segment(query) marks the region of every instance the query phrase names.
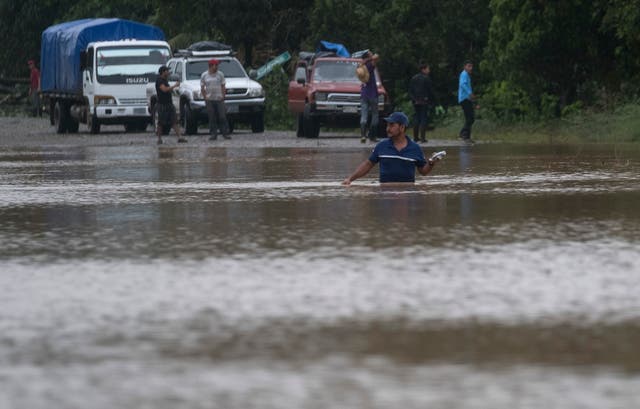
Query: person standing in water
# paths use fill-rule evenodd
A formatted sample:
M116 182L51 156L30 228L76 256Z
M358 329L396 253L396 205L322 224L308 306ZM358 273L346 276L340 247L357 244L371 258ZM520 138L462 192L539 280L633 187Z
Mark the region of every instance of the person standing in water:
M369 158L360 164L356 170L341 183L348 186L354 181L364 176L373 168L375 164L380 163L380 172L379 179L380 183L415 182L415 174L416 168L421 175L427 175L433 168L436 161L426 160L420 146L405 135L410 119L402 112L394 112L388 117L383 119L387 122L387 133L389 137L384 139L376 145Z

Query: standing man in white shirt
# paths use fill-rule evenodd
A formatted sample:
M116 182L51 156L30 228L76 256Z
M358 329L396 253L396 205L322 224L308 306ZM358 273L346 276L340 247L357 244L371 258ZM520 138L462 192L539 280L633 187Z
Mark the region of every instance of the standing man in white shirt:
M224 139L230 139L228 123L226 117L226 110L224 101L226 93L225 80L224 74L218 70L219 60L215 59L211 59L208 63L208 70L201 75L201 93L205 100L208 114L210 134L209 140L216 140L218 127Z

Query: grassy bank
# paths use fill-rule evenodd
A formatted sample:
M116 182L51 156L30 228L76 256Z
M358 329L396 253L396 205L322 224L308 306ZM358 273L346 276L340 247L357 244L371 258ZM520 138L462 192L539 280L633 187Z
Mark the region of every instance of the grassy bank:
M480 141L502 142L559 143L594 142L610 143L629 142L640 142L640 104L626 104L611 111L603 112L582 111L559 119L536 123L500 124L483 117L482 109L477 110L477 120L473 127L473 138ZM456 138L464 120L461 110L457 107L452 107L444 118L437 124L431 138L438 139L449 139Z

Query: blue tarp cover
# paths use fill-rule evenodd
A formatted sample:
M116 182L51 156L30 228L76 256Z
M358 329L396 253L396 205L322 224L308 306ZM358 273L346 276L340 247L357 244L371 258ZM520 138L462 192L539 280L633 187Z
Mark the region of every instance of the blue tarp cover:
M331 51L336 53L336 55L343 57L350 57L350 54L347 50L345 46L341 44L324 41L320 40L317 51Z
M163 31L156 27L127 20L112 18L100 18L96 19L85 19L68 22L49 27L42 33L41 54L41 90L46 91L81 92L82 82L80 68L80 52L85 50L89 43L99 41L115 41L125 39L152 40L166 40Z

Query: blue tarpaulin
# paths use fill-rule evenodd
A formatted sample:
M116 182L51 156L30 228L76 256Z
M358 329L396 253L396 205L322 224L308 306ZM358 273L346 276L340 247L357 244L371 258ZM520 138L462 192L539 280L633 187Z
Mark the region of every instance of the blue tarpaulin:
M317 51L331 51L336 53L336 55L343 57L350 57L350 53L347 50L345 46L341 44L324 41L320 41L318 47Z
M80 53L85 50L89 43L99 41L115 41L125 39L152 40L166 40L163 31L156 27L127 20L112 18L101 18L97 19L85 19L68 22L49 27L42 33L41 54L41 91L81 92L82 82L80 68Z

